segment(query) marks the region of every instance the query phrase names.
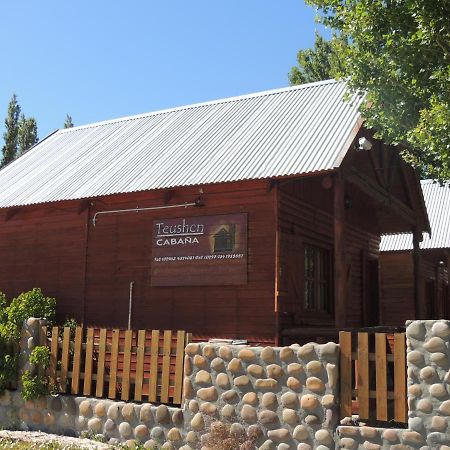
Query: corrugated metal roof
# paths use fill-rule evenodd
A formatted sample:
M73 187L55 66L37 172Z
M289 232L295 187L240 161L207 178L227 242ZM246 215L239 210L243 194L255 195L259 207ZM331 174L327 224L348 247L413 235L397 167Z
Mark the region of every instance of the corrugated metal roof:
M432 180L422 180L421 185L427 210L431 228L431 236L426 233L423 234L423 240L420 244L420 248L424 249L443 248L450 248L450 185L446 185L442 186L438 183ZM412 239L412 234L402 234L388 235L382 236L380 247L380 251L391 251L412 250L413 246Z
M330 80L321 82L247 95L66 129L58 130L21 157L0 171L0 207L8 207L172 187L274 177L330 170L339 165L360 125L358 108L361 99L355 96L348 102L342 100L347 88L344 83Z

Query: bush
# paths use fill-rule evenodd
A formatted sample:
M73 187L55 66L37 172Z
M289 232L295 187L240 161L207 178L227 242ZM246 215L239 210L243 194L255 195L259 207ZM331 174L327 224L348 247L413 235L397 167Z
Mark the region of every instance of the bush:
M48 385L46 377L41 377L38 375L33 376L30 371L25 371L22 377L22 396L24 400L33 400L45 395L48 394Z
M30 291L21 294L15 298L7 306L7 300L4 294L0 292L0 394L9 384L17 379L17 353L22 325L24 321L31 317L46 318L50 326L55 318L56 302L54 298L45 297L40 288L35 288ZM48 377L33 376L32 372L26 371L22 377L23 390L22 395L25 400L35 399L48 393L50 388ZM38 346L33 349L30 356L30 362L36 366L44 369L49 366L50 358L50 350L44 346Z
M254 450L257 436L247 436L246 433L240 434L233 434L230 429L230 424L218 421L215 421L210 424L209 431L204 438L205 447L217 450Z
M38 366L38 365L42 367L43 369L47 369L49 367L50 361L50 350L48 347L44 346L36 346L32 351L29 359L31 364Z
M17 297L13 299L7 310L8 321L13 323L20 328L23 322L24 321L31 317L42 318L46 318L49 324L53 323L55 318L56 300L50 297L45 297L40 288L35 288L30 291L21 294Z

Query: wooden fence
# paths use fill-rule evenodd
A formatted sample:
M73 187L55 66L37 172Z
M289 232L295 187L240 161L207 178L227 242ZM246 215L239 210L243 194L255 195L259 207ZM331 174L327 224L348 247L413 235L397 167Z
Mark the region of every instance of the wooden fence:
M67 393L113 399L156 402L178 405L182 403L182 391L184 356L184 348L191 338L190 334L183 331L133 330L106 329L77 327L76 329L54 327L48 330L44 327L42 332L51 351L51 359L48 374L60 393Z
M361 419L367 421L380 421L384 422L393 421L401 423L407 423L406 365L406 344L405 333L394 333L340 332L339 337L341 353L340 360L341 400L341 417L347 417L357 412Z

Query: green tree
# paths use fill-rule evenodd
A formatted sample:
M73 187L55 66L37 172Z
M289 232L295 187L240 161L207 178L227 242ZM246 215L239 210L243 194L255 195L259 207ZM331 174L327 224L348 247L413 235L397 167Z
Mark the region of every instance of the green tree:
M64 128L72 128L74 125L72 121L72 117L68 114L66 114L66 117L64 123Z
M32 117L26 118L22 113L19 120L18 129L18 151L17 156L21 156L23 154L38 142L37 129L37 125L36 120Z
M310 4L318 7L321 13L320 21L330 27L350 43L342 50L341 59L344 63L345 73L351 91L365 93L365 101L362 106L362 112L368 126L375 129L378 137L389 143L402 145L404 158L422 169L424 175L442 180L450 180L450 2L446 0L306 0Z
M288 76L290 84L293 85L306 83L324 80L332 78L339 78L344 72L344 67L342 59L347 42L344 38L335 36L329 41L325 39L316 32L315 38L314 49L299 50L297 54L297 66L293 66Z
M1 160L0 167L3 167L15 159L17 153L18 143L19 122L19 118L21 109L17 101L17 97L14 93L8 105L8 111L7 116L5 120L5 131L3 135L4 139L4 145L2 151L3 155Z

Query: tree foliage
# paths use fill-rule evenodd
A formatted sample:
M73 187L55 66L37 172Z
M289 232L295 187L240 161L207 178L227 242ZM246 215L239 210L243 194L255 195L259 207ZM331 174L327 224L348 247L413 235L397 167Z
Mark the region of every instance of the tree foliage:
M22 326L24 322L31 317L46 318L50 326L55 318L56 303L55 299L44 295L40 289L36 288L21 294L12 300L9 304L4 294L0 292L0 394L13 381L17 380L19 339ZM34 399L49 392L52 388L49 378L40 376L35 373L38 367L47 368L49 363L49 349L44 346L36 346L31 353L29 362L33 366L31 371L26 370L22 376L22 396L26 399Z
M348 46L342 47L341 60L344 66L343 75L347 78L351 90L367 95L361 109L367 125L377 130L377 136L389 143L400 144L405 148L403 154L406 159L420 168L426 175L443 180L450 180L450 141L449 137L450 117L450 2L446 0L306 0L321 11L321 22L330 27L348 41Z
M34 145L38 142L37 129L37 125L36 120L32 117L27 117L22 113L21 115L21 108L17 101L17 97L14 93L9 103L7 116L5 120L4 145L2 150L3 154L0 166L1 168L8 164L31 148Z
M1 163L1 167L2 167L14 160L17 154L18 140L19 122L19 118L21 110L20 106L17 101L17 98L15 94L13 94L8 106L7 116L5 120L5 131L3 135L4 139L4 145L2 151L3 155Z
M72 117L68 114L66 114L66 117L64 123L64 128L72 128L74 125L72 119Z
M345 39L335 36L329 41L325 39L316 32L315 38L314 49L299 50L297 54L297 66L292 67L289 76L289 81L291 85L301 84L334 78L339 78L344 72L344 67L342 59L343 51L347 44Z
M32 117L27 118L22 114L19 121L18 128L18 149L17 156L21 156L23 154L38 142L37 129L37 125L36 120Z

